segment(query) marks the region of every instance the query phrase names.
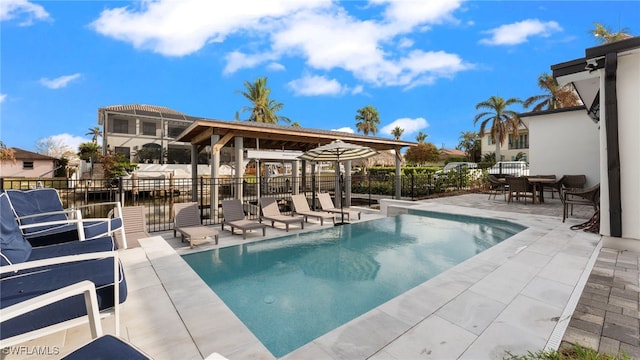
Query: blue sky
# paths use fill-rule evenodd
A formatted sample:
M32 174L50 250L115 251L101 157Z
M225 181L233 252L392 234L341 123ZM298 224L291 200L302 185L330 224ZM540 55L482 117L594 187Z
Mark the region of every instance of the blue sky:
M49 138L76 151L78 143L88 141L88 129L97 126L97 108L106 106L137 103L165 106L190 115L220 120L233 120L237 111L249 104L237 91L244 90L243 83L266 75L272 99L285 104L280 114L308 128L354 132L356 110L371 104L379 110L381 120L378 136L389 137L395 125L405 129L402 140L414 141L419 130L428 134L427 140L439 147L455 148L463 131L479 130L473 123L476 104L493 96L525 98L541 93L536 79L552 65L582 57L585 49L599 44L589 32L597 21L616 31L622 28L636 36L640 30L640 1L412 1L242 0L230 1L184 0L130 2L126 1L51 1L3 0L0 4L1 77L0 82L0 139L8 146L35 151L39 140Z

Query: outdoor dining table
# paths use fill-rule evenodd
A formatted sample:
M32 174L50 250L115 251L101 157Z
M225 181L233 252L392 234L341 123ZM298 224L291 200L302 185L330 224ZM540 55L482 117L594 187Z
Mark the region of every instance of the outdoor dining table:
M533 186L533 190L534 196L533 202L535 203L536 196L535 195L538 190L537 189L539 186L539 203L544 203L544 185L547 184L551 184L555 183L556 179L552 178L542 177L538 177L532 176L534 177L527 177L528 182Z

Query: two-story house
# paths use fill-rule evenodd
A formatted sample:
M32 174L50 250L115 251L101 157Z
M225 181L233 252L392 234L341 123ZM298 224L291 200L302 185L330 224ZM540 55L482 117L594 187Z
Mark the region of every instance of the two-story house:
M139 104L105 106L98 109L98 124L102 126L103 132L102 137L103 141L102 146L103 154L110 152L122 154L135 163L178 164L189 164L191 156L190 144L177 141L174 139L192 123L199 118L187 115L165 107ZM206 163L206 155L199 162Z

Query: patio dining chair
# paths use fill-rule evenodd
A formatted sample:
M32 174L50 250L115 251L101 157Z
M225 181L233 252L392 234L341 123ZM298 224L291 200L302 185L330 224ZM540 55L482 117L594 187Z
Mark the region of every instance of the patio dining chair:
M582 189L578 188L570 189L566 189L563 194L563 223L569 216L569 214L573 215L573 205L585 205L592 206L597 213L599 208L600 192L600 185L599 183L591 187Z
M223 218L221 226L223 231L225 224L231 228L231 233L234 234L234 229L236 228L241 230L243 235L243 239L246 239L246 231L251 230L262 229L263 236L266 236L266 225L258 221L250 220L246 218L244 212L241 201L238 199L222 200Z
M488 175L489 187L489 198L487 199L491 199L492 194L495 200L496 194L500 193L504 195L505 202L507 199L506 194L508 185L505 179L503 182L494 175L490 174Z
M304 216L289 216L281 214L276 199L272 197L260 197L260 206L262 215L260 217L260 223L263 220L271 221L271 226L274 227L275 222L284 223L286 230L288 233L290 224L300 224L301 229L304 229Z
M507 202L511 203L513 196L519 201L522 196L526 205L526 198L531 198L533 203L535 200L535 194L533 190L526 177L519 176L517 177L507 177L506 179L508 186L508 198Z

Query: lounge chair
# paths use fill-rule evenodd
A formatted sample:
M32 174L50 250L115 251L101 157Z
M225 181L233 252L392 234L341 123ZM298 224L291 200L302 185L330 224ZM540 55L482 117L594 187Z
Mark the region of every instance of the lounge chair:
M114 215L122 218L125 233L127 242L127 248L139 247L140 245L138 239L147 238L151 236L147 231L147 226L145 214L145 206L125 206L120 208L120 213ZM119 247L123 247L122 238L120 234L116 232L115 237ZM117 208L114 213L118 211Z
M306 198L304 194L298 194L296 195L292 195L292 199L294 210L294 214L298 214L304 216L305 221L308 222L308 217L319 219L322 226L325 219L331 219L335 226L335 214L328 213L319 211L312 211L310 208Z
M508 198L507 202L511 203L513 196L518 200L522 197L526 205L526 198L531 198L534 203L536 198L536 197L534 192L526 177L520 176L516 177L507 177L506 179L508 186Z
M581 188L565 189L563 193L563 223L569 217L569 213L573 214L573 205L585 205L592 206L597 213L599 209L600 191L600 185L599 183L591 187L580 189ZM569 210L569 205L572 208Z
M234 228L242 229L243 239L246 239L246 230L262 229L263 236L266 236L266 225L258 221L246 219L243 209L242 204L239 199L222 200L223 218L221 226L223 231L225 225L229 226L233 235L234 233Z
M115 242L111 236L94 239L87 241L80 241L77 239L71 239L61 243L37 247L33 247L29 241L24 237L10 208L6 194L2 193L0 196L0 265L4 266L19 263L63 256L106 251L113 251L117 249Z
M184 242L185 238L189 240L190 247L193 247L193 239L203 239L211 237L215 238L215 244L218 244L218 239L219 235L218 231L202 224L197 202L188 202L186 203L175 203L173 206L174 230L174 238L178 231L181 235L181 241Z
M112 209L121 207L120 202L104 202L65 209L56 189L50 188L42 188L28 191L16 190L6 190L5 193L23 234L34 246L50 245L71 239L91 239L111 235L116 231L120 231L123 245L121 248L126 248L126 238L121 217L107 218L83 218L82 211L86 208L108 206Z
M10 260L10 265L0 265L0 286L3 290L0 294L0 309L3 315L3 321L0 325L0 348L12 346L38 337L76 326L84 322L82 318L86 314L79 296L34 310L6 321L4 311L39 296L85 280L91 281L96 285L99 309L107 315L114 315L116 336L119 332L119 304L126 300L127 292L125 277L118 258L118 251L106 251L47 258L33 261L22 261L17 252L8 255L3 251L3 258Z
M110 335L104 335L100 318L97 292L94 282L85 280L40 295L20 302L3 309L2 321L8 321L55 304L61 302L68 303L72 298L82 296L84 300L84 306L80 306L87 316L87 320L90 326L92 341L62 358L67 360L72 359L152 359L144 352L118 337ZM2 347L6 346L3 341Z
M338 214L343 214L347 215L347 221L351 221L350 220L352 216L356 216L360 221L361 217L361 211L353 210L347 207L341 209L336 207L333 202L329 193L319 193L317 195L322 211Z
M304 216L289 216L281 214L276 199L272 197L261 197L260 200L260 206L262 214L260 218L260 223L264 220L271 221L271 226L274 227L274 222L279 222L285 224L286 231L289 232L289 224L300 224L302 230L304 227Z

